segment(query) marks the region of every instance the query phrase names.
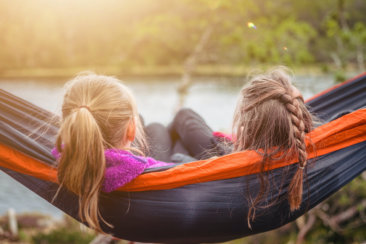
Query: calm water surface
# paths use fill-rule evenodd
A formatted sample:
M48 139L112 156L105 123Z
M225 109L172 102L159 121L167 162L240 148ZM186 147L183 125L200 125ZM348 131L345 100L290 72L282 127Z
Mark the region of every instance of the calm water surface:
M190 89L185 101L185 106L193 109L203 116L207 123L215 130L224 130L229 131L238 93L241 86L245 83L244 79L216 78L197 78ZM143 116L146 123L157 122L168 124L173 117L177 107L178 101L177 88L180 81L179 77L158 79L158 78L143 79L141 78L129 78L124 82L134 93L139 111ZM59 113L62 101L64 80L43 80L22 79L18 80L0 80L0 88L10 92L46 109L55 113ZM4 214L10 207L15 209L18 212L39 212L49 214L57 218L62 216L61 212L50 204L39 197L0 171L0 215ZM333 80L331 76L300 76L296 78L295 84L301 91L305 99L309 98L317 93L334 85Z

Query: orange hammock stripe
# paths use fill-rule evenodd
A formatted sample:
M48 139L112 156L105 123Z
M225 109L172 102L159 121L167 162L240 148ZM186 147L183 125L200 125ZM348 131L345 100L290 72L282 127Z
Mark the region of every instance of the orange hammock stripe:
M197 161L180 165L165 171L157 172L153 172L141 175L128 184L118 189L120 191L141 191L169 189L191 184L231 178L247 175L259 173L261 157L255 151L243 151L212 159ZM309 158L312 158L330 153L343 148L362 142L366 140L366 109L361 109L317 128L308 134L316 148L316 152L310 151ZM0 166L25 174L34 176L40 179L55 182L57 182L57 171L56 169L0 143ZM296 163L296 159L287 161L276 161L270 164L267 170L270 170Z
M55 182L57 182L57 172L56 168L54 168L44 163L18 151L5 145L0 143L0 166L20 173L33 176L38 178L44 180Z

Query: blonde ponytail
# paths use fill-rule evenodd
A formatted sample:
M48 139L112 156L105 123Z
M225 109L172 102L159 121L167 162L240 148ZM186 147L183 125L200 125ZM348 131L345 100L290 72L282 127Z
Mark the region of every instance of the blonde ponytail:
M59 162L58 175L58 179L62 185L79 196L79 215L81 220L89 224L91 228L101 231L98 219L98 198L104 175L105 169L105 161L103 139L102 134L99 127L90 111L82 107L77 109L65 119L60 130L60 135L63 139L63 146L59 140L57 146L61 151L61 157Z
M132 95L126 87L121 84L117 79L111 77L94 75L77 76L66 85L66 91L62 108L62 120L61 125L56 142L56 146L61 155L58 166L58 179L61 186L65 187L79 196L79 215L80 219L98 232L103 232L100 225L100 220L110 227L111 227L103 218L99 211L99 195L103 183L106 166L106 162L104 152L105 148L120 148L127 140L126 134L129 124L133 121L136 125L137 132L135 140L137 145L146 145L143 132L141 128L134 100ZM137 148L136 150L140 151L144 148Z

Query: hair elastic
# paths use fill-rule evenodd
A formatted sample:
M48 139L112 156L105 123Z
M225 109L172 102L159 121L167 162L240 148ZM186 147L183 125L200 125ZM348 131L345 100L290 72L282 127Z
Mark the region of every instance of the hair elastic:
M86 105L82 105L78 107L80 108L78 109L85 108L90 112L91 112L90 108Z
M299 169L304 170L305 168L305 166L299 166Z

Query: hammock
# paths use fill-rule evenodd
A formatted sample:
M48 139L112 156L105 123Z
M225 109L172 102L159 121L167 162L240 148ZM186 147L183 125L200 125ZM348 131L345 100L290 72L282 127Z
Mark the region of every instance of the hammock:
M366 108L366 73L357 77L332 88L307 101L312 111L325 121L332 120L316 128L309 135L318 150L309 153L310 160L307 169L307 181L304 185L303 202L299 210L291 212L287 201L278 201L269 208L257 209L255 219L249 228L247 223L248 203L246 193L248 185L251 192L256 193L259 188L258 175L260 158L254 151L238 152L215 159L211 159L147 170L130 183L109 194L102 193L100 197L100 211L105 220L115 227L110 228L102 223L102 229L118 238L142 242L185 243L222 242L275 229L294 220L324 200L360 174L366 169ZM49 122L53 114L0 89L0 169L50 203L58 187L56 164L50 152L54 144L54 139L58 128L56 124L50 123L46 131L35 132L37 128ZM57 198L52 204L67 214L78 220L78 196L62 188ZM268 169L270 182L280 182L282 170L288 170L290 176L297 170L296 160L274 162ZM291 178L289 176L282 191L272 190L271 197L285 198L287 187Z

